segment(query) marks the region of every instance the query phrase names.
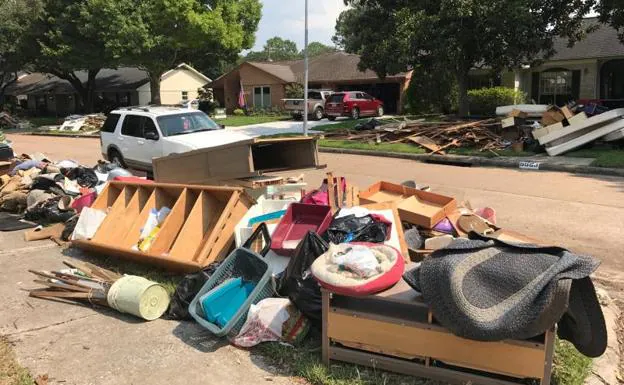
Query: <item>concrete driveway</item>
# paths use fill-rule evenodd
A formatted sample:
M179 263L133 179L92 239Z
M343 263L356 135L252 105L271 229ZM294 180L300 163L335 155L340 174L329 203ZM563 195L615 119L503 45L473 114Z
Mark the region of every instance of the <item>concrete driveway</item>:
M225 129L234 130L246 134L253 137L291 133L299 133L303 134L303 122L301 121L287 120L289 121L279 121L246 126L236 127L230 127ZM320 125L333 124L337 123L337 121L331 122L326 119L318 121L309 121L308 124L309 133L315 133L319 131L313 131L313 128Z

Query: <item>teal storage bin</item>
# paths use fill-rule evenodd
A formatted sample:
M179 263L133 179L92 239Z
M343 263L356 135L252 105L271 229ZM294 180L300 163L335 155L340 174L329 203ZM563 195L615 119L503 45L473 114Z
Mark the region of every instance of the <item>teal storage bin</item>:
M251 294L256 285L251 282L244 282L241 277L227 281L209 292L200 298L200 302L205 315L205 319L222 327L226 326L239 309L245 302Z

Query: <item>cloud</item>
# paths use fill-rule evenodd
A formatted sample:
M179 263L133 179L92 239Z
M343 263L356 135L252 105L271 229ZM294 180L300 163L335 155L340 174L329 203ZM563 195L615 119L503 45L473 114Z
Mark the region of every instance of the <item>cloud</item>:
M276 36L295 41L299 49L303 49L304 41L304 29L305 19L304 0L285 1L281 0L260 0L263 4L263 14L256 37L256 44L253 50L261 50L265 42L270 38ZM331 46L331 39L334 34L336 20L342 11L347 9L342 0L309 0L309 42L318 41Z

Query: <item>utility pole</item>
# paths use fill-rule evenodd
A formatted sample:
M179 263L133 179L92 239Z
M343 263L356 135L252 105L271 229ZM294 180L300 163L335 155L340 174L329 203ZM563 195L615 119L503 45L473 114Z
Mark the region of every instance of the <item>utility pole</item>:
M309 68L308 57L308 0L305 0L305 28L304 51L304 109L303 132L304 136L308 136L308 113L309 115L308 106L308 72Z

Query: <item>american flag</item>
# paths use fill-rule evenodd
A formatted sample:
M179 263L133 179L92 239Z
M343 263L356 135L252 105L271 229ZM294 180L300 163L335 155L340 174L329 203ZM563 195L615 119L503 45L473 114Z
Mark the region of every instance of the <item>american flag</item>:
M244 108L246 107L246 103L243 85L241 80L240 85L240 90L238 100L238 104L240 108Z

